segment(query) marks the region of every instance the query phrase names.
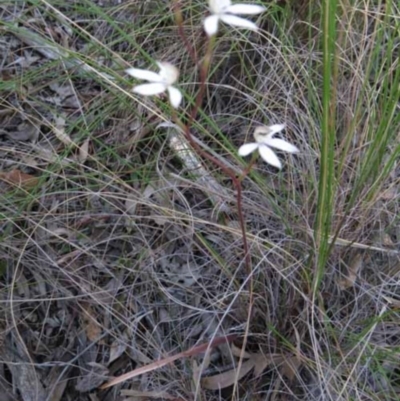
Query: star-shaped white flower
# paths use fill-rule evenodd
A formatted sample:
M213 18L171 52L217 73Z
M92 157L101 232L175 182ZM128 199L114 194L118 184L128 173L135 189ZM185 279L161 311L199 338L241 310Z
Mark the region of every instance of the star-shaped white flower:
M280 169L283 167L279 159L275 153L271 148L273 148L291 153L297 153L300 149L284 140L272 137L277 133L281 132L286 127L282 123L270 126L265 126L257 127L253 133L255 141L254 143L245 144L240 147L238 152L240 156L246 156L258 149L259 153L264 161Z
M179 70L171 64L167 62L157 62L157 64L160 69L159 74L152 71L134 68L130 68L126 70L126 73L138 79L149 81L151 83L135 86L132 90L132 92L147 96L150 96L162 93L166 91L168 92L170 103L175 108L179 107L182 100L182 95L180 91L172 85L179 79Z
M265 7L249 4L232 4L231 0L209 0L209 6L211 13L204 21L204 28L208 36L212 36L216 34L218 30L219 19L229 25L241 28L245 28L256 31L258 28L256 24L246 19L237 16L238 14L253 15L261 13L265 11Z

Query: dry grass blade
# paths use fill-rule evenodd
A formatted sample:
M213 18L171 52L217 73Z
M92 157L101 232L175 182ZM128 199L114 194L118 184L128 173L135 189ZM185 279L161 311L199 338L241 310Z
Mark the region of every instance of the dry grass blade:
M356 242L343 239L338 237L334 238L334 236L329 236L328 241L330 243L334 242L335 245L349 247L357 249L361 249L365 250L376 251L385 253L390 254L399 254L400 252L400 251L396 250L391 250L380 247L366 245L361 243ZM314 230L310 229L308 229L308 234L312 237L314 237Z
M182 352L152 363L134 370L118 377L101 386L100 389L105 389L130 379L138 376L152 371L158 369L171 363L181 358L186 357L192 356L206 351L210 347L215 347L219 345L224 343L233 341L237 336L235 335L227 335L229 336L220 337L216 338L208 343L204 343L200 345L194 347L186 351Z

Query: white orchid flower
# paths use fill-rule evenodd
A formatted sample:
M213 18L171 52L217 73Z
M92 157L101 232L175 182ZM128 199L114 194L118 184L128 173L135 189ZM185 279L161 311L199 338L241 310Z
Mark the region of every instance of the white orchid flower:
M130 68L126 70L126 73L138 79L149 81L150 83L146 84L142 84L135 87L131 90L135 93L147 96L157 95L166 91L168 92L170 103L175 108L179 107L182 100L182 95L180 91L172 85L179 79L179 70L171 64L167 62L156 62L160 70L158 74L152 71L134 68Z
M258 28L256 24L246 19L237 16L238 14L253 15L261 13L265 11L265 7L257 5L247 4L232 4L231 0L209 0L209 6L211 13L204 21L204 28L208 36L212 36L216 34L218 30L218 25L220 20L229 25L241 28L244 28L256 31Z
M277 133L281 132L286 127L282 123L270 126L265 126L257 127L253 133L255 141L254 143L248 143L241 146L238 152L240 156L246 156L258 149L259 153L265 162L280 169L282 168L282 164L272 148L291 153L297 153L300 149L284 140L272 137Z

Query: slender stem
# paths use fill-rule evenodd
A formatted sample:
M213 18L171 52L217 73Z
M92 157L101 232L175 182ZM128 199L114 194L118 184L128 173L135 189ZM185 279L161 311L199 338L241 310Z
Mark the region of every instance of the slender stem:
M238 178L239 181L242 182L250 172L257 159L257 156L255 155L254 154L250 162L246 168Z
M199 155L208 160L221 169L223 173L231 179L237 194L236 198L238 217L242 236L246 270L248 275L251 275L251 257L249 251L242 204L242 191L241 180L237 177L235 172L224 164L224 163L201 148L199 144L194 140L190 131L190 128L197 115L199 109L203 100L204 94L206 87L208 73L212 59L215 40L215 36L212 36L208 42L207 50L200 68L200 85L198 95L197 93L195 104L190 113L187 124L183 125L180 121L180 127L182 127L185 136L191 146Z
M180 36L194 64L197 65L198 61L197 60L197 54L195 48L191 45L186 36L184 29L183 22L183 18L181 5L181 1L179 0L175 0L173 4L173 9L175 16L175 20L177 24L179 36Z
M200 67L200 82L199 91L196 97L195 104L190 113L189 118L187 125L189 129L196 117L204 97L204 92L205 92L208 73L212 58L215 41L215 36L212 36L208 42L207 50L202 63Z
M249 251L246 230L243 214L242 201L242 193L241 178L238 178L233 170L228 167L221 161L201 148L200 146L193 138L188 125L185 125L176 117L175 121L179 127L181 127L185 136L189 143L198 155L210 161L222 170L224 174L231 179L236 190L237 195L236 199L239 222L241 230L243 241L243 247L245 255L245 262L247 273L251 275L251 259Z
M206 151L194 140L190 129L197 115L203 100L206 87L208 74L212 58L215 41L215 35L209 39L207 49L202 63L200 67L200 85L198 93L196 97L195 104L190 113L187 123L184 125L175 112L173 116L176 123L182 130L186 139L195 152L201 157L208 160L221 169L224 174L230 178L236 191L236 203L239 223L242 237L243 245L245 268L249 281L248 289L249 293L249 299L248 308L246 329L243 346L243 351L246 346L250 327L253 316L254 292L254 284L251 260L247 238L242 201L242 181L249 173L256 160L254 157L242 174L238 177L235 172L218 159Z
M242 237L246 271L250 278L250 298L249 315L252 315L253 291L253 284L251 262L251 258L248 245L247 236L242 204L242 189L241 182L251 169L252 163L241 177L237 177L235 172L218 159L204 150L193 138L190 129L197 115L203 100L206 87L208 74L211 63L216 38L215 35L209 39L206 52L202 62L199 68L200 72L200 81L199 90L195 100L195 104L190 113L187 123L184 125L175 112L173 118L175 122L183 131L185 137L196 153L207 160L208 160L221 169L223 173L231 179L237 195L236 200L238 216ZM176 0L174 6L175 17L178 27L179 34L183 41L187 50L193 61L197 64L197 56L193 48L188 41L184 32L183 23L183 19L180 1Z
M247 272L250 276L252 274L251 270L251 258L248 247L247 236L242 205L242 189L241 182L235 175L234 179L231 177L237 193L237 206L239 221L240 226L243 240L243 247L245 255L245 263Z

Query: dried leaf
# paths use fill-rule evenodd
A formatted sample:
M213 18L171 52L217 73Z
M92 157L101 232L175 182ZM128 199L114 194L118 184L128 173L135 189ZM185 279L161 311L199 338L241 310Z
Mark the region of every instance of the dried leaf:
M60 105L65 108L77 109L81 107L81 105L72 85L61 86L56 83L54 83L49 85L52 90L57 93ZM52 98L57 100L57 97ZM46 101L50 101L47 99L46 97Z
M38 163L36 159L33 157L27 155L23 155L21 159L22 162L27 166L32 168L36 168L38 167Z
M55 92L63 99L72 95L74 95L74 91L71 85L62 86L57 83L52 83L48 86Z
M71 109L82 109L82 107L80 103L79 99L75 94L65 99L62 103L63 107Z
M30 52L26 51L24 51L24 56L21 56L19 57L7 66L8 67L15 65L20 65L22 69L23 68L27 68L40 59L40 57L34 56L32 56Z
M194 383L198 383L200 380L203 371L209 367L211 360L211 355L212 349L208 349L205 354L202 362L199 366L194 358L192 364L192 378Z
M390 297L382 295L383 298L387 301L389 305L396 309L400 308L400 300Z
M126 351L127 347L127 339L125 334L121 340L119 339L114 340L110 347L110 354L109 358L108 365L117 359Z
M39 182L39 178L29 174L24 173L17 169L15 169L9 172L0 172L0 180L1 180L11 185L17 186L26 189L32 188L36 186Z
M76 258L83 252L79 249L68 253L64 255L59 259L55 262L59 265L62 265L67 262L74 258Z
M160 184L160 183L155 182L151 185L149 184L145 189L143 193L143 197L144 199L148 199L152 196L154 195L154 199L159 205L163 205L164 201L165 201L159 190L160 189L156 186ZM167 216L160 214L158 214L162 211L159 211L159 213L153 213L148 217L150 218L157 224L161 226L163 226L171 220L171 218Z
M108 378L109 372L107 368L100 364L95 362L91 362L87 364L91 369L83 376L79 377L76 384L75 389L80 392L88 392L96 388Z
M206 377L201 380L201 386L206 389L213 390L217 390L228 387L232 385L236 382L242 378L254 368L255 362L253 358L242 363L239 370L235 369L210 377Z
M237 347L232 343L231 346L232 355L238 357L238 358L242 357L246 359L248 359L252 357L253 355L247 352L242 350L241 348Z
M140 397L153 398L157 398L169 400L176 400L176 397L171 395L168 393L164 391L143 391L131 389L122 389L120 393L123 396Z
M171 221L171 220L172 219L167 216L165 216L157 214L152 214L148 216L156 223L156 224L160 226L164 226L166 224Z
M87 138L80 147L79 150L78 162L85 163L87 159L89 152L89 144L90 140L91 139Z
M34 401L47 399L47 392L41 383L40 370L36 370L34 365L29 360L24 352L18 351L20 347L11 341L11 338L6 337L4 346L0 347L0 358L7 364L9 371L9 375L12 379L12 385L15 392L18 391L20 399L24 401ZM4 389L2 385L2 393L0 393L0 400L7 399L3 396ZM15 400L17 398L13 397L11 398Z
M125 202L125 208L126 212L130 215L135 215L138 201L137 200L137 195L131 194L129 194L126 199Z
M349 265L348 266L348 273L347 277L341 280L340 279L339 285L342 290L344 290L350 288L354 285L357 278L357 274L362 265L363 261L361 253L357 253L351 260Z
M253 355L255 365L254 370L254 377L258 378L259 377L260 377L263 372L267 367L269 365L274 361L274 356L276 359L276 354L270 355L265 355L260 353L260 354Z
M44 147L39 146L35 146L34 148L36 152L36 159L37 157L40 161L41 160L40 164L56 163L63 166L67 166L75 161L71 158L61 157L55 153L52 149L48 149Z
M148 199L156 192L156 188L153 185L149 184L145 189L143 193L143 197L146 199Z
M395 187L391 187L384 191L380 194L380 199L387 201L390 201L396 199L398 196L398 192Z
M123 382L127 380L149 372L153 371L169 364L181 358L186 357L197 355L200 353L205 352L211 347L213 347L230 342L236 339L236 335L232 334L227 336L214 338L211 342L201 344L190 349L149 364L138 368L131 371L120 376L115 378L101 386L100 389L105 389L115 385Z
M301 365L301 361L295 356L290 356L288 357L283 357L282 362L280 369L283 375L285 375L291 382L294 379Z
M131 359L142 365L147 365L151 363L151 359L144 353L139 349L141 347L136 347L135 341L132 341L132 342L128 350L129 355Z
M102 333L102 329L98 322L97 322L93 316L95 316L94 312L90 306L86 306L84 309L83 322L87 338L91 341L93 341L93 342L98 340Z
M58 96L38 96L38 99L46 103L61 107L63 104L62 99Z
M65 374L66 376L70 368L67 368L67 372L62 372L64 369L58 366L53 366L50 371L46 376L43 381L45 385L45 388L50 389L50 396L48 397L48 401L62 401L65 390L69 380L60 380L60 375Z
M61 117L56 117L55 122L53 129L54 133L59 140L66 145L70 145L74 143L68 134L65 133L65 119Z
M200 380L202 373L203 369L202 368L202 364L199 365L194 358L192 361L192 379L193 383L198 383Z
M383 232L379 232L374 239L374 245L383 246L393 248L395 245L391 237L388 233Z
M63 227L56 228L54 228L51 227L47 229L48 233L54 236L59 237L73 238L74 237L74 233L73 231Z
M38 139L39 133L39 128L36 126L27 122L22 122L24 123L19 124L17 128L17 131L9 132L4 131L5 134L10 138L15 141L35 141Z
M86 64L79 59L71 58L70 54L66 51L60 46L56 47L56 46L51 45L47 38L43 37L32 30L27 29L20 27L17 32L12 32L14 36L18 37L21 41L32 47L37 51L49 59L54 60L58 60L62 59L65 64L67 68L74 68L79 67L79 71L85 71L93 73L93 67ZM97 74L106 77L109 79L111 78L107 74L103 74L99 73Z

